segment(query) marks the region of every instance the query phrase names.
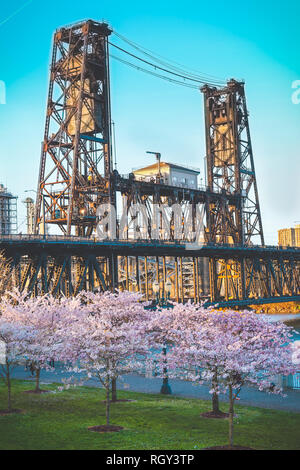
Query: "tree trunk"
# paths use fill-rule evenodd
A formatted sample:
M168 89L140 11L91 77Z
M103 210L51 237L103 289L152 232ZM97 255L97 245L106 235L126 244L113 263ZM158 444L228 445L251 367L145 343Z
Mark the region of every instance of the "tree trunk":
M40 390L40 372L41 372L40 368L37 368L36 371L36 380L35 391L37 394Z
M212 395L212 405L213 413L216 414L220 414L221 412L219 406L219 397L217 393L215 391ZM218 384L218 378L217 371L215 371L212 379L212 383L213 389L216 389Z
M229 385L229 447L232 448L233 446L233 431L234 421L233 423L234 417L234 403L232 387L233 386Z
M106 388L106 425L108 426L110 423L110 385L108 381Z
M8 360L6 360L7 372L7 380L8 398L8 412L10 412L12 411L11 394L11 383L10 370L8 362Z
M218 394L214 392L212 395L212 409L214 414L216 414L216 415L221 413L219 406L219 399Z
M117 379L115 378L113 378L111 382L111 394L112 400L110 401L115 402L117 401Z

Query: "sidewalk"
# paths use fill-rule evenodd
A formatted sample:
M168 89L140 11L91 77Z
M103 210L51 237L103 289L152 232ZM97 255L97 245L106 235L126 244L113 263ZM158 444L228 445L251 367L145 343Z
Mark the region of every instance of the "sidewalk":
M261 392L254 388L244 387L240 395L240 399L237 403L241 405L254 406L265 408L296 412L300 412L300 390L285 390L287 397L269 394L265 392ZM133 374L123 375L122 380L118 380L118 388L121 390L125 388L130 391L146 393L159 393L162 380L155 378L146 378L142 376ZM174 396L179 396L189 398L197 398L205 400L211 400L211 395L209 392L209 387L205 385L196 386L189 382L177 380L173 380L169 382ZM48 383L56 382L59 383L65 378L71 375L58 369L56 372L41 371L41 382ZM17 367L14 371L13 378L32 380L30 373L25 371L23 367ZM100 387L99 382L94 379L91 379L84 382L85 386ZM227 402L227 397L224 395L220 395L220 402Z

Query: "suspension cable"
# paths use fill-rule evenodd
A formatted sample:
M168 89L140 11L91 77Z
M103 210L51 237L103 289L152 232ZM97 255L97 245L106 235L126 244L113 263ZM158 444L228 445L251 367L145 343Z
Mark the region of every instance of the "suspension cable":
M202 79L210 81L214 81L221 84L225 84L226 81L217 77L213 75L204 73L199 71L182 65L172 60L166 58L130 40L124 36L120 34L113 30L114 35L125 42L129 45L143 54L149 57L153 60L171 69L189 76L193 78L197 78L202 80ZM189 70L195 73L187 72ZM171 64L172 62L175 66Z
M160 70L167 73L183 79L186 80L204 85L205 84L209 84L213 86L220 86L221 84L220 82L216 82L208 81L203 78L204 79L198 79L192 78L187 75L186 75L172 71L158 65L152 63L120 47L113 43L109 42L110 45L122 52L152 67L156 70Z
M118 61L135 69L164 80L174 84L180 85L189 88L196 89L200 88L197 85L174 79L175 78L167 77L167 76L156 73L151 70L146 69L121 58L110 53L110 57Z

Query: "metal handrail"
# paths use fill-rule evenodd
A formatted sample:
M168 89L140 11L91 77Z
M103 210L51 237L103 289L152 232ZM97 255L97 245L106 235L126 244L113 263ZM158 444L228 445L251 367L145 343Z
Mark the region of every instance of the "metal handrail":
M39 235L23 234L13 235L9 234L0 236L0 243L6 240L10 241L37 241L44 242L42 241L53 242L58 241L71 242L98 243L96 244L103 243L107 244L114 243L137 243L146 244L154 243L162 245L169 245L188 244L193 242L186 240L172 240L150 239L151 238L143 239L112 239L100 240L95 237L89 238L85 237L58 235ZM257 245L245 246L238 244L214 243L206 243L204 242L200 244L207 247L230 248L246 248L250 250L254 250L261 249L270 251L290 250L300 252L300 248L299 247L264 245Z

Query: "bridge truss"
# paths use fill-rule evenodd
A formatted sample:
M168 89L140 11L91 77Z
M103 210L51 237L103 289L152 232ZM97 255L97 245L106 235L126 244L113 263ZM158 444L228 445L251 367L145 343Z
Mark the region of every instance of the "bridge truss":
M190 245L178 242L153 242L148 240L131 242L127 241L107 241L99 242L84 238L47 236L44 240L39 237L11 236L0 239L0 247L12 261L13 275L21 290L26 289L35 295L48 292L58 295L74 295L81 290L94 290L103 291L117 288L143 292L146 299L155 299L153 288L153 281L158 280L163 294L167 280L172 281L171 299L178 301L186 301L191 299L197 302L205 300L221 305L245 305L296 300L300 302L300 249L256 246L244 247L237 245L208 244L197 250L191 250ZM213 278L211 269L209 283L205 284L206 274L203 269L205 258L209 265L223 262L221 270Z

